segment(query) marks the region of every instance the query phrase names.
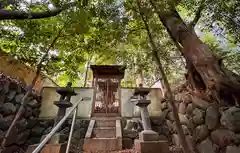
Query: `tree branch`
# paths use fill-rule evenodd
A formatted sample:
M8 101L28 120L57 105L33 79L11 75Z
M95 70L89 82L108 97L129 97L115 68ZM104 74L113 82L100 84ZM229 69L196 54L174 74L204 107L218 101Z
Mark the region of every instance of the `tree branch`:
M4 10L0 10L0 20L5 20L14 19L18 20L29 19L35 19L46 18L55 16L59 14L63 11L71 7L76 5L77 3L78 2L74 2L63 5L61 8L57 8L55 9L50 11L36 12L30 12L18 11Z
M194 28L198 21L200 20L202 11L204 10L205 4L205 0L202 0L200 4L200 5L197 10L194 18L190 24L188 25L192 28Z
M28 97L31 95L32 91L33 88L36 82L40 75L42 67L42 64L46 59L51 48L53 47L60 35L62 30L63 30L64 26L58 31L58 33L52 41L50 45L46 48L46 52L45 53L38 64L37 67L36 73L33 79L31 84L27 87L27 91L25 95L24 96L21 101L21 105L16 115L7 132L6 133L1 145L2 147L6 147L6 144L9 137L18 120L19 120L24 112L25 108L25 104L26 105L28 101Z

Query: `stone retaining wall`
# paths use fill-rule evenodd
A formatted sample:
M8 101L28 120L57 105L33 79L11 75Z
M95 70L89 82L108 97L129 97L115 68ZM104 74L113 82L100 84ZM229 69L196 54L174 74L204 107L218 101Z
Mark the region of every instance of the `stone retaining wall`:
M10 137L7 141L7 146L4 148L0 148L0 153L14 153L25 152L28 146L34 144L39 143L42 136L50 132L54 124L54 119L39 119L40 110L41 104L41 97L34 91L29 97L29 101L26 107L25 106L25 111L23 117L19 120ZM22 83L12 78L6 76L0 73L0 144L2 141L20 106L21 100L26 92L26 86ZM89 122L88 120L81 120L77 119L76 122L72 141L73 143L71 149L73 153L76 151L73 151L81 148L81 139L83 139L87 130ZM71 120L67 120L60 130L60 132L68 135L71 125Z
M182 127L186 136L186 140L192 149L200 153L240 153L240 108L231 106L227 107L212 103L206 101L190 95L186 92L182 92L175 95L176 104ZM180 142L179 138L177 134L176 125L173 116L173 114L167 101L162 101L161 104L162 111L160 117L155 118L151 118L152 126L153 130L166 137L169 142L169 146L180 147ZM125 148L133 148L133 140L138 137L138 132L142 130L141 123L135 120L122 120L123 130L123 144Z
M24 85L20 82L16 80L6 76L2 74L0 74L0 142L2 142L4 136L15 116L15 115L19 108L21 104L21 100L26 92L26 89ZM8 141L7 142L7 148L5 148L5 151L9 153L9 152L13 152L15 150L20 150L20 148L24 148L26 143L31 135L31 133L33 129L31 130L32 127L29 128L29 123L30 123L32 119L37 118L40 112L40 108L41 104L40 102L41 100L40 96L35 92L33 90L33 92L29 97L29 101L26 107L25 106L25 111L23 117L18 121L16 126L13 131L12 135ZM24 147L19 147L19 146L23 146Z
M211 103L199 98L190 95L186 92L185 92L175 94L176 105L178 109L179 118L186 137L187 142L192 149L196 150L200 153L240 153L240 108L233 106L226 107L215 103ZM171 143L176 146L180 147L180 142L179 138L177 134L176 125L173 116L173 114L168 103L165 101L161 101L162 109L162 116L158 119L153 119L152 122L155 131L162 135L166 136Z

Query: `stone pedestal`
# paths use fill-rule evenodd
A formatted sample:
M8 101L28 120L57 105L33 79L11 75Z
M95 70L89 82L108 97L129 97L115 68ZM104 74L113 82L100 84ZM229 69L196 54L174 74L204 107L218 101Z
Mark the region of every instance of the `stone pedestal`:
M138 151L140 153L169 153L168 142L167 140L163 139L161 141L159 134L151 130L145 130L139 133L139 139L136 139L134 142L136 151Z
M39 153L65 153L66 151L67 143L63 143L61 144L46 144L43 148ZM27 153L32 153L37 146L39 145L37 144L29 146L26 152Z
M154 132L156 131L149 130L145 130L139 133L139 140L144 141L158 141L160 138L158 134L159 133Z
M146 88L140 88L136 90L134 94L140 96L136 105L140 107L141 113L141 117L144 130L143 131L139 133L139 139L136 139L135 142L135 149L140 153L169 153L168 145L168 141L164 140L161 140L159 134L153 131L151 127L151 124L149 114L147 107L151 102L151 101L146 99L147 94L149 93L150 89Z
M164 141L158 140L160 141L142 141L137 139L134 141L135 149L136 151L140 153L170 153L169 150L168 146L168 142L163 140Z

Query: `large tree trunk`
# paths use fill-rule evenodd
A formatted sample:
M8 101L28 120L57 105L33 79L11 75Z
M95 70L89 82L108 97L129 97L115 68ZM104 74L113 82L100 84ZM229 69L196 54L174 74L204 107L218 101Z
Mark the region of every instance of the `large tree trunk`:
M233 73L229 73L224 67L221 61L223 61L215 55L213 53L206 44L202 43L195 33L192 33L183 21L179 15L176 10L165 11L160 13L151 1L152 4L155 8L155 10L159 16L160 19L164 25L167 29L169 33L175 40L181 44L183 48L182 52L187 62L188 74L185 76L192 87L198 94L204 91L204 93L208 95L209 100L215 100L221 103L236 104L240 105L240 81L235 77L233 77Z

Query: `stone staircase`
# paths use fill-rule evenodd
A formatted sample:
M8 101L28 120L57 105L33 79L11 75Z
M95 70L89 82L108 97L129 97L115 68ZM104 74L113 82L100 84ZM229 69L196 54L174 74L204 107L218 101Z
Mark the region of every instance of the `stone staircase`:
M84 152L93 153L99 153L99 152L103 153L107 152L114 151L122 150L122 137L121 124L120 120L112 118L97 118L92 120L91 120L86 134L85 136L83 148Z

